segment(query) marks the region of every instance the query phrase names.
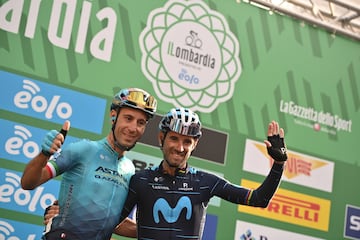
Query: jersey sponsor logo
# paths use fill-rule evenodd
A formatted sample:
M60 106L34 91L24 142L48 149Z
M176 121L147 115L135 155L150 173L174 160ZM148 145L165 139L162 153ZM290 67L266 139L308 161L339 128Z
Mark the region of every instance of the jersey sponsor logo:
M157 190L169 190L171 189L167 186L156 184L151 184L152 189ZM163 181L163 177L155 177L154 180L154 182L160 182L158 181L162 182Z
M326 160L293 151L287 150L288 158L283 175L282 180L309 187L329 192L332 192L334 169L334 163ZM263 142L254 141L247 138L246 142L243 166L244 170L266 176L268 173L273 161L268 155L267 150Z
M345 223L344 226L344 237L346 237L352 239L360 239L360 207L353 206L349 205L346 205Z
M122 185L126 187L127 188L129 184L129 179L125 177L127 176L121 175L119 174L117 170L115 170L108 168L100 166L95 170L95 178L107 181L112 182L118 185Z
M175 207L173 208L170 206L166 199L162 198L159 198L155 203L153 207L153 213L154 221L157 223L161 222L160 221L160 213L162 214L166 222L171 223L173 223L177 221L183 209L186 209L186 219L188 220L191 218L192 214L192 204L190 198L186 196L182 196L178 201Z
M266 209L257 208L241 205L238 206L238 211L276 220L319 230L328 231L330 215L330 208L331 202L328 200L283 189L279 188ZM250 188L255 188L261 184L247 180L242 180L240 185Z
M177 190L182 191L193 191L193 187L190 187L188 183L183 183L183 187L182 187Z
M103 117L106 110L106 99L101 98L85 94L75 91L21 76L6 72L0 70L0 84L7 87L0 88L0 109L13 112L43 120L54 122L62 125L65 119L70 119L73 127L83 130L99 134L102 132L103 122ZM84 103L91 104L91 112L84 109ZM93 121L88 121L89 118Z

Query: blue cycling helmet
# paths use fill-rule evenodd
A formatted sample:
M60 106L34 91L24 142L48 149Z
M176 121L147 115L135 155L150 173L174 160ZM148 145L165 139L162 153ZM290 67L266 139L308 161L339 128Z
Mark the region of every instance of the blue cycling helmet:
M147 92L142 89L138 88L127 88L120 90L114 97L111 106L111 110L116 110L124 106L141 110L147 114L149 118L153 117L156 111L157 106L157 102L156 99Z
M197 114L189 109L185 108L173 108L162 118L159 124L159 128L162 132L167 133L168 131L172 131L182 135L191 136L191 137L200 138L202 134L201 129L201 123L199 118Z

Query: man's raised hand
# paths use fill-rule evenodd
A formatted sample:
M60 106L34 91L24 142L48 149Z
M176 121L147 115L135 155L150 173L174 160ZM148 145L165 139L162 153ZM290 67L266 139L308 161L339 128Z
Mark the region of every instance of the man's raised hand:
M56 130L52 130L47 133L44 138L41 146L42 148L42 153L47 156L50 156L60 149L70 128L70 121L66 120L64 123L60 132Z
M268 126L268 135L267 140L264 141L266 145L268 154L275 160L273 161L281 162L285 162L287 159L286 146L284 140L284 131L281 127L280 129L278 122L274 121L272 121Z

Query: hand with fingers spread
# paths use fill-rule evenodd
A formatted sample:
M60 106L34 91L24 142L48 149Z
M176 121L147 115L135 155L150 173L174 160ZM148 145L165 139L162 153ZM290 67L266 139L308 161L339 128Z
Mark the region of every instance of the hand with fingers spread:
M66 135L70 128L70 123L69 121L65 121L61 130L60 131L54 130L49 131L44 138L42 145L41 144L42 149L42 153L47 156L50 156L60 149L65 139Z
M202 239L206 209L204 204L209 202L211 198L215 196L232 203L262 208L266 208L279 187L285 166L286 154L284 140L284 130L280 128L277 122L273 121L269 124L266 143L269 153L274 159L268 173L262 183L251 187L241 186L215 174L190 166L189 159L192 153L197 147L201 137L204 134L199 116L190 109L180 107L172 109L160 119L158 139L163 158L159 165L136 172L130 179L128 194L121 215L121 220L126 218L136 205L136 211L138 230L137 235L138 239L178 239L177 236L186 236L186 239ZM174 214L171 205L180 204L180 200L187 211L188 217L178 211ZM174 199L179 199L179 202L174 204Z
M268 154L277 162L280 163L284 163L287 159L286 146L284 140L284 132L283 128L280 128L278 122L274 121L272 121L268 126L268 135L267 140L263 141L266 145Z

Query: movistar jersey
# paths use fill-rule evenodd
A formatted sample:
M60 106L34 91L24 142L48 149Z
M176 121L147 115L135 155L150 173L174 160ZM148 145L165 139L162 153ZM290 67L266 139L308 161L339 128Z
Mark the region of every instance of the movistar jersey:
M171 176L163 173L162 164L158 167L138 172L130 179L129 193L121 215L121 219L126 217L136 204L137 209L138 239L155 239L160 240L169 239L201 239L205 222L206 214L206 209L209 201L213 196L217 196L223 199L234 203L262 207L266 207L274 194L279 184L283 170L283 165L278 164L274 164L269 174L259 188L252 190L232 184L224 179L215 175L189 167L185 170L179 170L175 176Z
M104 240L110 238L115 227L119 222L119 217L125 200L128 193L128 187L130 178L135 172L135 168L131 161L125 157L118 159L118 153L112 149L108 143L106 138L99 141L82 140L78 142L70 144L59 153L54 155L54 158L48 162L47 167L53 177L63 173L59 197L60 214L53 219L50 228L47 232L50 240L53 232L64 234L69 239Z

